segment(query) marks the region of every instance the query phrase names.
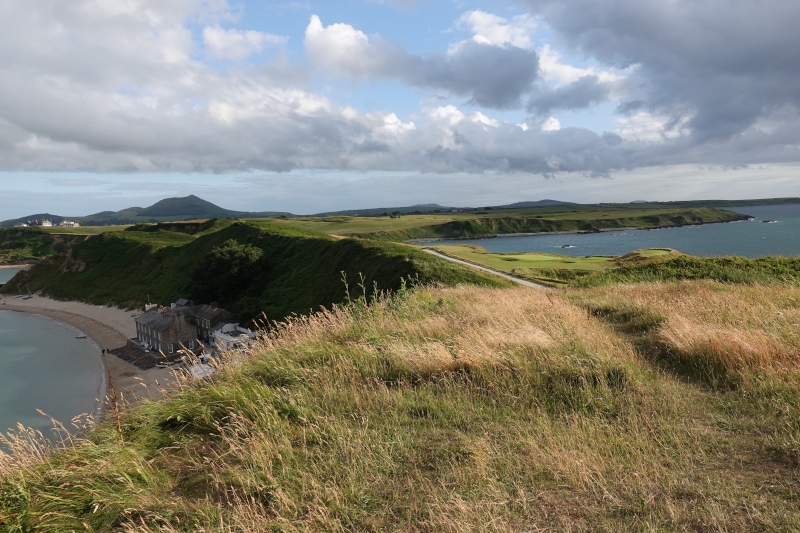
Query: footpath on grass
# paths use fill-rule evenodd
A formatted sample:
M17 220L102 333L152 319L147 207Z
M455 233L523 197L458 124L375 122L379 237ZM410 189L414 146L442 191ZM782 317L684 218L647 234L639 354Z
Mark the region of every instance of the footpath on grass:
M425 252L449 261L473 268L487 272L506 279L521 285L537 289L552 289L549 286L520 278L469 261L458 259L453 257L429 248L422 248Z

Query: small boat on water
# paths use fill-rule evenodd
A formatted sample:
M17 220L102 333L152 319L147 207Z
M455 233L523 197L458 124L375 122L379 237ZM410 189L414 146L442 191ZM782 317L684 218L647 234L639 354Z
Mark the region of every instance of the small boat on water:
M87 335L83 335L81 336L77 336L74 338L79 339L88 339L88 336Z

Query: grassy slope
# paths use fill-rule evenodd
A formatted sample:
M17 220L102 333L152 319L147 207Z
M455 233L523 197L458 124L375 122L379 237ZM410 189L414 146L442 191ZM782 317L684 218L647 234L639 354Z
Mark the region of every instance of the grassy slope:
M736 283L783 283L793 285L800 285L800 257L777 257L773 256L754 259L730 256L726 257L702 258L684 255L657 257L650 261L625 263L619 268L591 274L575 281L576 285L585 286L602 285L612 283L628 283L650 281L690 280L713 280Z
M673 256L679 253L666 249L652 249L635 251L620 257L600 256L580 257L536 252L520 253L490 253L480 246L462 244L460 245L433 245L429 247L443 253L520 277L547 283L563 283L574 280L589 274L628 265L644 263L651 259L668 255Z
M131 225L111 225L109 226L82 226L75 228L63 228L59 227L47 228L41 228L41 231L51 234L80 235L95 235L103 233L123 231Z
M348 217L298 218L280 222L284 224L339 235L353 235L372 239L398 241L423 238L446 238L477 237L495 234L551 232L571 232L632 227L652 227L732 220L742 216L731 212L712 208L691 209L604 207L584 206L490 211L482 214L472 213L453 213L404 216L396 219L385 217Z
M248 358L228 363L211 382L186 386L160 402L143 404L122 415L120 434L108 423L72 448L47 457L23 437L13 443L19 454L0 465L0 523L30 531L587 531L783 531L800 529L800 374L798 368L800 288L746 287L697 282L597 288L546 293L524 289L435 289L406 294L368 309L360 306L291 323L268 339Z
M345 271L354 291L360 272L370 293L374 281L382 291L399 289L401 278L418 277L421 281L448 284L469 283L501 285L505 282L441 260L411 247L391 243L369 242L352 239L335 239L323 234L264 222L254 223L215 221L209 223L146 225L131 228L127 231L98 235L75 247L71 258L57 257L21 275L3 289L8 294L21 289L40 290L51 297L141 308L149 300L163 304L188 295L192 272L199 260L213 248L230 239L260 247L265 252L259 275L251 281L247 294L220 303L247 320L264 311L270 319L279 319L293 312L305 313L320 306L342 301L345 295L340 272Z
M84 239L80 236L59 236L29 228L0 228L0 264L6 264L27 261L33 262L41 258L68 251L72 245Z

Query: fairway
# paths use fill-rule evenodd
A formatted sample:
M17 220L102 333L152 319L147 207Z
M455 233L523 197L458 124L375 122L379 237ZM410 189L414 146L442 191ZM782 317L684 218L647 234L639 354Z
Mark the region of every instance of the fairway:
M522 253L490 253L480 246L463 244L465 245L435 245L426 247L450 256L484 266L513 275L532 280L551 283L563 283L578 276L611 268L616 268L624 264L637 261L645 261L650 258L676 253L672 250L662 249L639 250L621 257L599 256L576 257L556 254L534 252Z

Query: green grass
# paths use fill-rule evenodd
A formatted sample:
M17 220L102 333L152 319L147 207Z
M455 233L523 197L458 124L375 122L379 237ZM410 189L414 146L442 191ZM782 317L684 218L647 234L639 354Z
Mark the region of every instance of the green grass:
M50 234L75 235L97 235L102 233L123 231L131 225L110 225L108 226L83 226L75 228L63 228L59 227L45 228L40 228L42 232Z
M484 236L494 234L551 232L563 231L570 232L632 227L643 228L731 220L742 216L732 212L713 208L666 208L572 206L540 208L484 211L480 212L404 215L398 218L341 216L323 217L301 217L275 221L280 224L338 235L353 235L371 239L400 241L425 238L452 238Z
M798 289L743 290L722 285L680 284L647 288L620 294L613 286L569 293L465 287L401 292L396 298L294 320L275 331L248 357L227 361L211 381L186 384L161 401L144 403L122 414L119 434L111 420L66 450L44 453L25 437L12 441L17 456L0 459L0 531L447 531L792 531L800 529L800 381L797 368L782 365L785 350L777 349L748 367L752 379L735 388L720 389L689 379L638 351L628 334L586 310L586 306L651 306L664 315L692 317L698 339L706 329L741 328L733 316L719 313L721 302L743 302L755 319L777 307L796 321ZM724 355L736 346L733 335L718 335L721 368L736 369L739 362ZM757 321L741 331L756 337L771 329ZM660 340L675 351L683 345L665 331ZM681 352L681 358L706 358L704 349ZM786 338L786 346L797 348L797 339Z
M6 264L24 262L34 262L42 258L68 252L74 244L86 239L79 235L52 235L33 228L0 228L0 264Z
M226 219L206 222L133 226L125 231L105 233L89 238L73 247L69 256L55 256L19 276L2 289L7 295L31 289L59 299L84 301L98 304L140 308L149 301L165 304L182 297L191 297L195 278L204 274L196 270L200 260L214 248L231 239L260 248L264 252L255 276L246 282L243 290L220 295L220 303L245 320L260 317L263 311L271 319L280 319L292 313L306 313L345 299L345 289L341 279L344 271L354 291L362 273L366 292L371 293L375 285L381 290L398 290L402 279L413 278L425 283L505 285L509 283L448 262L406 245L350 239L337 239L317 232L266 222L233 222Z
M652 261L624 264L619 268L596 273L575 281L578 286L592 286L608 284L679 280L715 280L721 282L755 284L783 283L791 285L800 285L800 257L778 257L774 256L752 259L740 257L725 257L703 258L681 255L677 257L656 258Z
M428 247L457 258L465 260L513 275L533 280L552 284L565 283L593 273L618 268L623 265L637 264L652 258L662 258L667 255L676 255L674 251L667 249L653 249L636 251L621 257L599 256L571 256L536 252L524 253L489 253L484 248L473 245L433 245Z

